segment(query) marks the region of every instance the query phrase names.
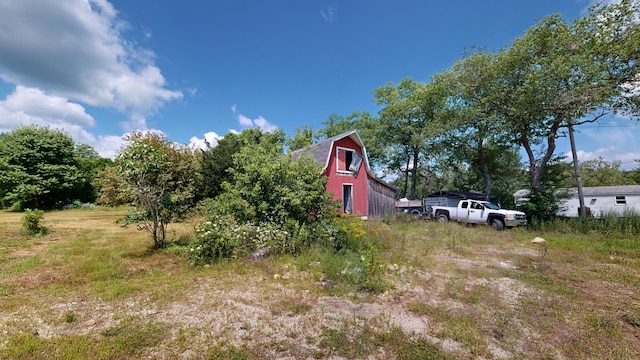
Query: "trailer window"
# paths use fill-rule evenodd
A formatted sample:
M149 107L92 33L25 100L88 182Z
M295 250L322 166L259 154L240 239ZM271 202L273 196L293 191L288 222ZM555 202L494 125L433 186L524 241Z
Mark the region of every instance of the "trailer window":
M615 196L615 204L618 205L626 205L626 197L624 196Z

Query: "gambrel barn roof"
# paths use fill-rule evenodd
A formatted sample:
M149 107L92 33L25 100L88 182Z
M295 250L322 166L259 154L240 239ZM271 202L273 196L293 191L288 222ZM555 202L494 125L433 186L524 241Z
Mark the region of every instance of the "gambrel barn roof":
M316 159L323 167L322 170L325 171L328 165L332 150L336 141L349 137L358 145L361 147L362 151L366 170L372 176L365 147L356 129L323 140L313 144L305 148L294 151L291 153L291 157L298 158L304 155L310 155Z
M322 140L307 147L293 151L290 155L294 158L298 158L304 155L309 155L316 159L322 167L323 174L327 169L332 151L336 142L347 137L354 141L361 149L366 172L369 176L371 178L396 192L397 189L378 178L371 169L365 147L361 138L357 130L353 130Z

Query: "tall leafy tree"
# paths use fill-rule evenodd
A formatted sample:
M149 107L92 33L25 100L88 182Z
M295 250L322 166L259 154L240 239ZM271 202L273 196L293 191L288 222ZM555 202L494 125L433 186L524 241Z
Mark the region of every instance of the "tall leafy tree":
M226 181L230 181L231 177L230 171L233 167L233 156L246 146L256 145L260 144L271 149L276 152L282 154L286 138L285 133L281 130L270 132L264 132L257 128L245 129L241 134L228 133L214 146L209 145L206 149L201 151L197 156L200 169L198 184L198 192L196 196L196 200L201 200L205 198L214 198L223 192L222 184Z
M418 82L409 78L405 78L396 85L392 83L380 87L374 91L375 98L378 105L382 106L380 113L380 130L385 136L379 137L388 153L386 160L387 167L405 174L407 180L402 188L402 195L417 198L417 181L419 168L424 166L430 161L425 155L433 156L438 153L442 137L447 131L449 126L445 120L448 107L446 90L440 82L433 81L429 83ZM411 182L411 190L406 189Z
M526 185L521 176L518 176L521 172L522 167L521 162L521 158L516 147L507 143L498 143L491 141L486 141L483 146L483 154L481 159L475 154L471 154L464 163L460 164L452 179L453 186L451 189L466 191L480 191L484 188L486 192L486 179L484 176L487 168L491 173L491 200L505 207L512 207L514 204L513 193Z
M112 163L112 164L106 166L102 169L98 171L94 180L94 185L97 191L96 203L101 205L110 206L119 206L126 205L132 202L131 196L129 192L122 190L127 188L126 182L119 173L116 165Z
M53 207L62 203L69 202L74 199L78 190L82 185L82 176L74 152L74 142L72 138L62 131L38 126L26 126L17 128L8 133L0 134L0 200L4 206L12 206L18 209L29 207L42 208Z
M196 162L190 149L176 145L158 133L150 132L134 132L127 137L128 145L119 151L115 164L120 181L126 186L121 190L128 194L134 207L127 218L123 220L125 224L134 223L140 228L149 231L153 239L155 248L164 248L166 241L166 230L169 223L183 217L193 204L195 185Z
M197 156L200 165L199 190L196 196L197 200L208 198L214 198L222 192L222 182L230 180L230 175L228 171L233 165L233 155L239 151L242 146L242 142L237 134L232 133L228 133L213 146L209 143L206 149L200 151Z
M318 132L313 130L313 128L305 124L303 127L295 129L296 133L292 138L287 139L287 147L289 152L304 148L313 144L319 139Z
M606 113L622 108L637 94L629 91L628 84L637 81L640 64L640 24L636 21L640 2L623 0L621 3L595 7L585 16L570 23L565 21L558 15L552 15L541 20L513 43L511 47L499 54L497 69L498 73L487 100L493 111L503 119L513 139L523 147L527 155L531 188L534 193L543 190L541 179L545 167L554 156L557 138L565 129L596 121Z
M103 158L96 152L94 148L86 144L76 144L74 150L74 155L76 159L78 169L80 172L80 178L81 184L79 188L76 192L76 199L85 202L95 202L97 197L96 180L97 174L106 167L112 164L112 160L107 158Z
M448 162L458 162L472 166L475 171L471 173L482 180L482 187L473 187L483 190L489 200L492 196L493 183L492 173L500 171L501 163L492 160L503 151L510 154L515 152L516 145L508 141L502 119L487 104L487 97L492 90L491 86L496 78L495 68L497 60L497 55L481 51L468 54L465 58L457 62L449 69L436 77L440 81L450 90L449 104L451 108L449 120L455 124L455 128L446 135L446 142L448 150ZM500 149L498 153L491 153L496 147Z

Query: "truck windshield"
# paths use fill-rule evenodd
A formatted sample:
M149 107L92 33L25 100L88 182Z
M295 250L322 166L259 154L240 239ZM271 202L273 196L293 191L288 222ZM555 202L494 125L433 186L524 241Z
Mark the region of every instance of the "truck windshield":
M484 202L484 206L489 209L495 210L499 210L500 208L500 207L490 202L486 202L485 204Z

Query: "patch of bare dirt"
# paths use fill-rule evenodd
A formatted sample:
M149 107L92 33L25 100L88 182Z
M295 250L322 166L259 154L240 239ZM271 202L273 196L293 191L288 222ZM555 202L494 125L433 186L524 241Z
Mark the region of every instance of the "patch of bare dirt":
M356 329L368 324L382 330L397 327L408 335L421 337L461 359L567 358L566 343L584 341L585 334L571 327L581 320L567 315L565 320L558 322L558 312L564 311L563 297L546 293L506 274L521 270L521 266L537 262L537 249L515 244L512 249L486 247L479 252L462 256L452 251L443 251L429 256L437 265L432 270L387 267L387 274L396 283L392 289L380 295L360 297L356 293L344 298L314 295L318 291L291 285L302 279L310 280L309 274L291 267L274 276L233 274L224 279L202 277L195 279L175 300L153 299L141 294L109 301L93 298L72 299L63 297L43 299L38 310L26 305L0 315L0 337L14 331L30 331L47 338L63 335L78 335L97 336L131 318L141 321L152 321L165 325L168 330L167 339L157 348L151 349L148 358L196 359L200 356L191 349L202 349L223 339L239 347L264 349L264 358L312 358L320 349L322 336L326 329L339 329L346 324ZM592 307L596 304L610 304L620 315L612 319L609 312L602 315L603 321L626 321L630 332L640 339L639 319L615 303L640 305L638 296L630 289L605 281L572 279L566 275L571 290L578 293L573 306ZM433 315L415 313L410 310L410 304L428 304L451 316L468 316L479 323L485 337L481 342L482 350L471 348L464 338L442 335L449 325ZM556 274L572 271L559 265L545 264ZM33 245L24 251L36 252L54 241ZM75 320L70 323L63 321L65 314L74 313ZM388 354L373 354L370 359L387 358ZM309 306L303 310L295 311L300 304ZM287 311L287 303L291 304L293 310ZM310 286L323 286L309 281ZM633 339L626 334L620 338Z

